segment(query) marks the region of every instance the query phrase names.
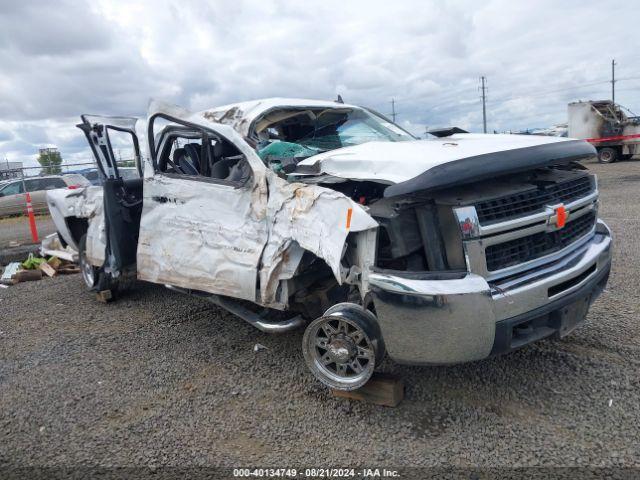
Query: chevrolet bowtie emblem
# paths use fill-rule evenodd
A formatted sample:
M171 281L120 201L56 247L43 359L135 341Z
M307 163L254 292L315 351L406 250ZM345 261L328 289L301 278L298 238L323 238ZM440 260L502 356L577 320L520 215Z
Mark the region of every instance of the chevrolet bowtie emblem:
M553 211L548 220L548 223L555 226L556 228L560 229L564 227L568 218L569 214L566 210L564 204L559 204L561 205L555 207L551 207Z

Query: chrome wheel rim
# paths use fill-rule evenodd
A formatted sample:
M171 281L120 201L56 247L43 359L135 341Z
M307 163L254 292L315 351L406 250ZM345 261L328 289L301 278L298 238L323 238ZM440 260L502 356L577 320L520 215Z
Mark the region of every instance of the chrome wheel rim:
M95 280L93 266L89 264L84 253L84 251L80 256L80 268L83 279L88 288L93 288Z
M332 315L326 317L322 317L311 323L305 332L303 343L303 352L308 365L316 377L325 384L331 387L344 390L350 390L358 388L366 383L373 373L375 366L375 350L370 338L358 325L344 317Z

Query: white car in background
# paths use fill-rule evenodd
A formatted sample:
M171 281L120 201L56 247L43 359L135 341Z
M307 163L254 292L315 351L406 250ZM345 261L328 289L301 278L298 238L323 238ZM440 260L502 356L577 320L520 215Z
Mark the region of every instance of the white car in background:
M6 181L0 184L0 217L16 215L26 214L26 197L25 190L30 193L33 209L36 214L47 213L48 209L47 205L46 196L47 191L56 189L77 188L89 186L90 182L80 174L67 174L65 175L30 177Z

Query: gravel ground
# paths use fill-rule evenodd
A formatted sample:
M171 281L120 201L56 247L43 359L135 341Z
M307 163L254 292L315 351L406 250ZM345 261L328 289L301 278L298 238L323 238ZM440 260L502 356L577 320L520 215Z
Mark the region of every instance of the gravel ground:
M27 216L17 216L15 217L9 217L0 219L0 248L9 246L13 241L23 245L32 243L29 221ZM47 235L56 232L54 223L49 215L36 215L36 225L39 237L42 238Z
M422 368L398 366L388 361L383 368L401 375L407 385L406 399L394 409L334 398L306 370L300 348L302 332L270 337L205 302L150 285L140 285L129 296L109 305L101 304L84 291L79 275L22 284L0 292L0 465L199 466L203 465L316 466L372 465L531 466L640 466L640 334L639 313L640 253L637 239L640 232L640 162L625 162L608 165L588 165L599 174L602 194L601 214L615 232L614 266L608 289L592 308L587 322L565 340L546 340L509 355L462 366ZM256 342L268 347L254 353Z

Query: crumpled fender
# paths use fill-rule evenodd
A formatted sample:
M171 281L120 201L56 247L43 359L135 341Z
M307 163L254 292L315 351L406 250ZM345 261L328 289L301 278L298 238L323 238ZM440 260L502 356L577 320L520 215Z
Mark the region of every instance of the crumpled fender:
M85 218L89 220L90 229L92 224L97 219L97 224L102 223L102 230L104 230L104 219L102 214L103 198L103 188L95 185L82 188L74 189L58 189L47 191L47 202L49 210L57 230L67 244L76 250L79 248L69 230L67 224L66 219L70 217ZM97 256L104 258L104 250L105 244L103 237L102 245L98 244L94 245L96 252L102 248L102 253ZM92 227L97 233L100 229L99 225ZM91 242L87 241L87 247L89 251ZM94 235L97 239L99 235Z
M358 204L343 194L325 187L300 183L289 183L268 171L269 197L267 208L267 217L270 221L268 240L262 255L260 274L261 295L260 303L267 304L274 302L279 279L287 278L281 275L283 267L287 265L288 279L295 270L290 264L289 255L294 254L300 257L297 247L308 251L323 259L331 269L338 283L342 283L341 261L347 236L350 232L357 232L378 228L378 223Z

